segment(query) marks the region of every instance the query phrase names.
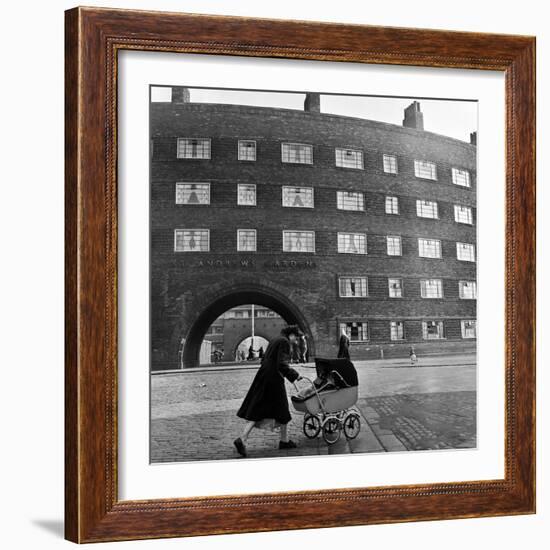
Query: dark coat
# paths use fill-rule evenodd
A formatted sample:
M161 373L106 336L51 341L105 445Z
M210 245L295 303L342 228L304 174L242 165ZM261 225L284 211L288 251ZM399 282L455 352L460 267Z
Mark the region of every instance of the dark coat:
M350 341L348 337L342 334L339 341L338 358L343 358L350 359L349 348L349 343Z
M259 368L247 394L237 414L241 418L251 421L259 421L265 419L273 419L282 424L288 423L291 419L284 381L284 376L293 383L299 376L298 372L289 366L290 358L290 341L283 335L271 341L267 348Z

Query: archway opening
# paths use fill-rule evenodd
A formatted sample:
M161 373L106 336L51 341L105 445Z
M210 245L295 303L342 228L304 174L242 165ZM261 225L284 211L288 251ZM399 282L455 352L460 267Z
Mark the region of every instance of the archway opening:
M234 362L236 357L235 353L239 343L246 338L252 336L251 309L254 304L255 336L261 337L268 341L273 338L275 326L277 335L285 324L295 324L299 326L306 336L308 343L309 356L314 356L314 344L311 331L307 321L295 305L289 298L270 289L256 289L247 288L233 290L233 292L215 297L209 305L199 314L186 334L182 336L182 345L180 359L181 368L188 368L220 362ZM220 326L220 318L229 311L240 311L245 325L242 332L234 338L239 341L230 346L219 343L224 339L215 336L214 332L225 331L225 329L215 328L212 332L211 327ZM211 337L210 342L212 347L213 340L217 340L214 348L216 356L210 348L210 361L208 356L209 352L203 345L207 335ZM270 325L268 331L261 324ZM273 319L278 323L267 322ZM257 316L259 312L265 318ZM259 346L253 350L259 351Z

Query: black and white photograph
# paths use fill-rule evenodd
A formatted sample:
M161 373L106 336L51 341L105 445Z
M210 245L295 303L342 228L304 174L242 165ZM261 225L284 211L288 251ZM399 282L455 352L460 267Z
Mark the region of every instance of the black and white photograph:
M176 85L150 85L150 282L150 463L160 463L470 449L477 448L477 301L476 180L478 102L474 99L359 95L340 95L320 92L206 88Z

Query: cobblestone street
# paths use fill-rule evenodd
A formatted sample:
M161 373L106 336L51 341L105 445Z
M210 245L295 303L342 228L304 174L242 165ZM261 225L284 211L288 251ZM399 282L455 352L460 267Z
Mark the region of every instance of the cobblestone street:
M347 440L343 435L337 443L329 447L320 436L310 441L302 432L302 416L291 409L293 418L289 426L289 436L299 444L297 449L278 451L279 433L253 429L247 444L250 458L339 454L345 453L470 448L476 446L476 372L474 355L421 358L420 364L412 367L407 359L355 361L359 377L359 398L357 404L361 414L361 432L355 440ZM257 366L208 368L176 373L152 375L151 388L151 462L230 459L238 457L232 443L242 429L243 421L235 415L257 370ZM304 377L315 378L313 364L297 368ZM287 392L290 397L296 390L287 381Z

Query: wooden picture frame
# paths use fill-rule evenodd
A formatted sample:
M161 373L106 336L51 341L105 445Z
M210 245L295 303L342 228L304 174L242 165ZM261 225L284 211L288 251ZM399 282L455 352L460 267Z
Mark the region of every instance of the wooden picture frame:
M534 37L365 26L87 8L76 8L66 12L66 340L65 373L66 494L65 498L66 538L75 543L370 524L535 513L535 41ZM118 52L127 49L381 64L479 69L504 72L506 85L506 225L505 478L467 482L308 491L286 493L133 501L120 501L117 494L117 63Z

